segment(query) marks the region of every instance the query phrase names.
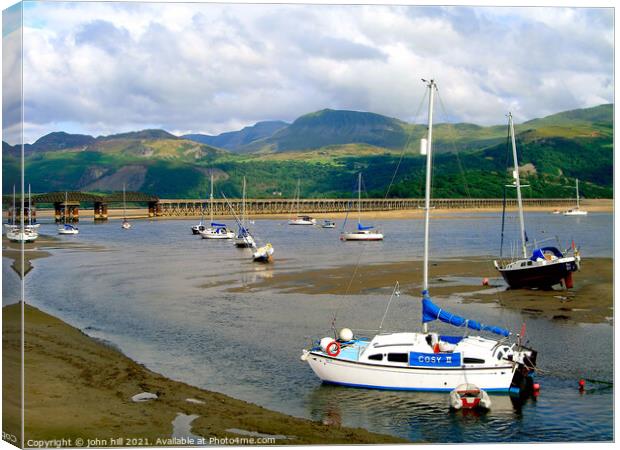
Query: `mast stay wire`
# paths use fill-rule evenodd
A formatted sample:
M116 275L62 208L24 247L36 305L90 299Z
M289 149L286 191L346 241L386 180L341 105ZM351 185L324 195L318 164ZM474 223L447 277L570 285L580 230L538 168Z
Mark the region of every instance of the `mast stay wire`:
M453 147L460 173L465 185L466 194L468 199L472 198L470 189L467 182L463 165L459 156L459 151L456 145L455 138L453 134L450 141ZM447 121L447 115L445 106L441 96L440 97L439 93L437 89L437 96L439 99L440 106L444 115L445 120ZM493 273L495 268L490 260L486 259L485 264L486 262L487 269ZM497 289L496 293L498 302L499 302L501 306L502 299L502 291ZM506 159L506 164L507 164L509 156L507 152ZM508 328L512 328L509 326L507 326L504 320L504 325ZM436 155L432 155L433 157ZM504 190L506 189L504 186ZM502 237L503 240L503 234Z
M396 166L389 183L384 196L384 200L387 198L392 187L404 157L405 153L413 138L414 127L416 123L424 104L427 94L426 90L424 90L424 94L413 117L413 121L402 149ZM339 311L340 312L344 298L348 295L353 282L358 273L360 264L370 242L363 242L353 272L343 296L337 303L337 306L332 319L331 327L336 333L336 322ZM349 208L348 208L343 226L343 232L349 213Z

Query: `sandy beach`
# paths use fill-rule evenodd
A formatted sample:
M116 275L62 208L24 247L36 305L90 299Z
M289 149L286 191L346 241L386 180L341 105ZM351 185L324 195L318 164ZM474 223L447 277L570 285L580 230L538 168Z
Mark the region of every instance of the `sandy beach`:
M75 446L78 439L97 441L102 446L146 446L185 445L181 441L173 439L173 422L179 415L195 416L186 432L198 437L206 438L205 443L218 442L211 439L265 438L264 443L287 444L321 444L330 443L355 444L405 442L396 438L372 433L365 430L323 424L289 416L217 393L204 390L163 377L126 357L114 348L88 337L79 330L33 307L25 305L25 335L26 349L25 372L25 436L27 441L62 439L72 443L61 446ZM20 304L3 307L3 387L3 431L16 435L19 428L19 403L14 396L19 388ZM131 401L133 396L145 392L158 395L156 399L142 402Z

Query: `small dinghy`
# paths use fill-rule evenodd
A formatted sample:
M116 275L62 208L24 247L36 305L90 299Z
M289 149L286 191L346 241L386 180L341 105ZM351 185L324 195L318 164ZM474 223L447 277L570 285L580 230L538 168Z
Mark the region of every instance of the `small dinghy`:
M272 256L274 252L273 246L268 242L266 245L257 249L253 254L253 261L258 262L269 262L272 260Z
M335 222L331 220L324 220L323 225L322 223L322 228L335 228Z
M79 230L77 226L70 224L65 223L57 229L58 234L63 235L75 235L79 234Z
M449 393L449 400L450 408L457 410L464 409L490 409L491 405L491 401L487 393L473 384L461 384Z

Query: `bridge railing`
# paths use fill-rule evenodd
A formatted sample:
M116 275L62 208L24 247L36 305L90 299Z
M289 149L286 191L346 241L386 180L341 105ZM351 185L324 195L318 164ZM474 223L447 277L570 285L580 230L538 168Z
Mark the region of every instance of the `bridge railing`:
M326 213L356 211L382 211L415 210L423 207L424 199L409 198L405 199L363 199L358 203L358 199L246 199L245 205L246 213L250 215L273 214L287 214ZM160 199L156 205L156 216L184 216L208 214L210 205L209 200L189 199ZM439 209L473 209L496 208L502 207L503 199L488 198L486 199L434 199L431 203L432 207ZM523 199L524 207L568 207L574 205L574 200L569 198L553 199ZM214 199L213 204L213 215L230 215L229 203L238 215L242 208L242 199L229 199L228 203L222 199ZM512 208L517 206L516 199L506 199L507 206Z

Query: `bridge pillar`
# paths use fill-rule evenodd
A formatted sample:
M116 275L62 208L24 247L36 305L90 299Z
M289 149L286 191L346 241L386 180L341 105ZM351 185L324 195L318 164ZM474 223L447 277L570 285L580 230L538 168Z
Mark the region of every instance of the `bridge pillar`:
M107 203L101 202L94 202L94 220L97 221L104 221L108 219L108 207Z
M54 202L55 218L55 222L62 222L65 217L65 209L66 211L66 218L68 222L79 222L79 202L67 202L67 205L63 202Z
M151 218L156 216L157 214L157 208L159 204L155 201L151 201L149 202L148 203L148 217Z

